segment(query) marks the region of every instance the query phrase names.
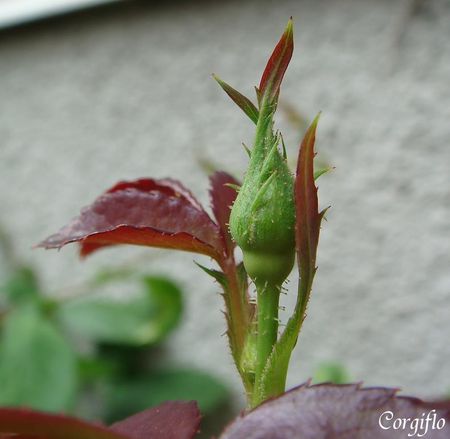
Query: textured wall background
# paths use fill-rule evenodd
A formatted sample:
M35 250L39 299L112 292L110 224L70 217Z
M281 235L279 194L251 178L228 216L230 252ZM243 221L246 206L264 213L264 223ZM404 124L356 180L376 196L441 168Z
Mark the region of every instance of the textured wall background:
M322 232L317 280L306 323L290 369L289 386L305 380L322 360L342 361L355 380L400 387L423 397L441 395L450 390L450 147L450 2L443 0L424 1L407 20L408 2L356 0L256 1L243 2L179 2L166 6L151 4L130 5L75 16L4 33L0 36L0 221L15 235L18 253L41 269L49 292L71 288L99 267L123 263L137 257L143 267L170 275L185 286L187 307L184 323L171 340L168 352L174 361L214 370L240 391L223 334L222 302L216 287L192 264L193 255L135 248L105 250L84 263L78 261L75 248L65 248L61 253L30 249L31 245L60 227L116 180L146 176L177 176L207 204L207 179L196 159L201 154L238 174L245 169L246 157L240 142L252 143L252 126L208 76L213 71L249 95L290 14L296 19L296 51L282 91L282 100L293 104L308 120L323 109L317 148L322 158L336 166L336 171L319 182L322 205L333 205ZM279 114L278 121L293 156L301 135ZM295 282L291 282L288 304L294 301Z

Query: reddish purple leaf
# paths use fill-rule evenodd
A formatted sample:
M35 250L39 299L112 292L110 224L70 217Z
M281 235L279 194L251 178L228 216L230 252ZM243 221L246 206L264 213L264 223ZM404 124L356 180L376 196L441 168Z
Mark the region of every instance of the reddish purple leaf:
M134 438L114 432L105 427L90 423L74 418L62 415L44 413L26 409L10 409L4 408L0 410L0 434L15 434L14 438L23 439L30 437L34 437L37 439L134 439Z
M237 194L236 190L228 186L230 184L239 186L239 182L230 175L225 172L215 172L210 178L210 197L212 209L216 220L220 228L222 236L226 243L226 247L229 253L233 250L234 246L229 230L229 219L232 206L236 198Z
M192 193L178 181L170 178L156 180L154 179L145 178L143 179L139 179L135 181L121 181L107 191L109 193L130 188L134 188L140 190L149 192L155 190L170 196L180 197L181 196L193 205L199 210L203 210L202 206Z
M314 150L316 129L318 121L317 116L307 131L301 144L297 167L297 174L295 184L296 216L296 243L300 273L308 286L310 288L314 275L317 249L319 237L321 219L322 215L318 211L318 200L314 177Z
M171 401L162 404L159 406L137 414L114 424L110 428L115 432L129 435L135 439L191 439L197 434L201 417L196 402L185 402Z
M272 102L277 99L282 81L292 56L294 46L293 39L293 23L291 18L288 23L286 28L281 38L275 48L269 60L263 73L257 93L261 98L266 95L269 101Z
M68 225L38 245L47 248L59 248L71 242L81 242L81 254L85 256L102 247L117 244L130 244L178 249L200 253L219 259L224 251L223 244L219 228L210 218L190 192L178 182L170 179L155 180L151 179L143 179L135 181L118 183L101 196L90 206L82 210L81 214Z
M137 414L115 424L108 428L97 424L87 422L74 418L62 415L45 413L26 409L0 409L0 438L33 439L192 439L198 431L200 415L196 402L182 402L172 401Z
M359 385L335 385L327 384L312 386L306 384L296 388L275 399L268 401L246 415L239 416L222 434L221 439L290 439L294 438L309 439L391 439L412 437L414 429L413 419L417 419L416 423L428 416L434 419L434 428L438 422L441 429L436 428L432 429L432 423L428 421L428 430L425 434L425 427L419 429L413 437L425 437L431 439L448 439L450 435L450 403L437 405L426 403L414 398L396 396L397 390L385 388L373 388L361 389ZM405 429L394 429L395 419L408 419Z

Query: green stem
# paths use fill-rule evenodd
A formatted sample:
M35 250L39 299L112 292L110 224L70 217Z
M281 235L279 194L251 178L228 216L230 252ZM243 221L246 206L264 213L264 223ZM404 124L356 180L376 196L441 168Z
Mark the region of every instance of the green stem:
M256 386L258 390L252 400L252 407L256 407L270 397L274 397L282 394L285 390L286 379L290 358L297 341L302 325L306 315L306 310L310 295L315 269L300 278L296 307L293 314L289 320L284 331L275 345L267 363L263 378Z
M278 338L278 310L279 304L280 286L268 283L261 284L256 281L258 308L258 325L257 348L256 377L255 388L253 394L253 401L261 401L261 399L266 399L266 395L261 395L261 384L263 380L264 371L269 357Z

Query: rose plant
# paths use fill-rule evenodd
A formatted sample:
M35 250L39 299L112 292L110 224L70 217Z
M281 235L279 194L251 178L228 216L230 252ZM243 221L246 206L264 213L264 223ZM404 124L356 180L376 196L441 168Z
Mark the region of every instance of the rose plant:
M222 439L255 438L379 438L406 437L421 420L420 433L425 429L425 411L441 421L428 428L429 438L449 438L450 406L446 403L426 403L417 399L396 396L396 390L385 388L364 389L359 385L302 385L285 393L286 378L291 355L304 320L316 270L316 257L320 228L326 209L319 211L316 180L325 170L314 170L316 117L308 129L301 144L294 178L287 165L283 136L272 127L282 81L293 52L293 26L290 20L269 60L256 90L257 105L215 75L216 81L257 127L252 148L248 150L249 166L241 184L226 172L216 172L211 178L210 198L214 220L210 217L191 192L175 179L146 179L120 182L103 194L68 225L42 242L41 247L58 248L76 241L83 257L105 247L121 244L130 244L182 250L210 256L219 267L200 267L222 286L226 310L227 333L232 356L247 396L248 409L225 429ZM0 410L0 432L20 435L13 437L80 438L194 438L198 428L199 416L194 403L170 402L107 428L60 416L16 410ZM296 304L283 331L279 334L278 316L280 291L294 265L296 255L299 275ZM399 420L387 425L379 423L381 414L392 411ZM235 256L236 245L242 250L243 262L238 262ZM256 305L251 298L250 283L256 286Z

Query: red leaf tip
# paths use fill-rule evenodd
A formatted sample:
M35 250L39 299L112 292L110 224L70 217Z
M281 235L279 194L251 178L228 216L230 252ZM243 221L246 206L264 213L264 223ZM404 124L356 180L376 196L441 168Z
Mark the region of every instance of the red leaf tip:
M294 46L293 37L293 21L291 16L284 31L284 32L270 57L260 81L259 90L261 96L268 93L269 102L277 99L281 83L292 56Z
M315 264L320 228L321 216L318 210L318 203L317 190L314 179L314 152L316 131L318 122L320 117L320 112L315 118L308 129L301 144L297 166L297 173L295 187L296 209L297 214L296 219L296 241L299 267L304 279L308 279L309 286L311 285L315 270Z

